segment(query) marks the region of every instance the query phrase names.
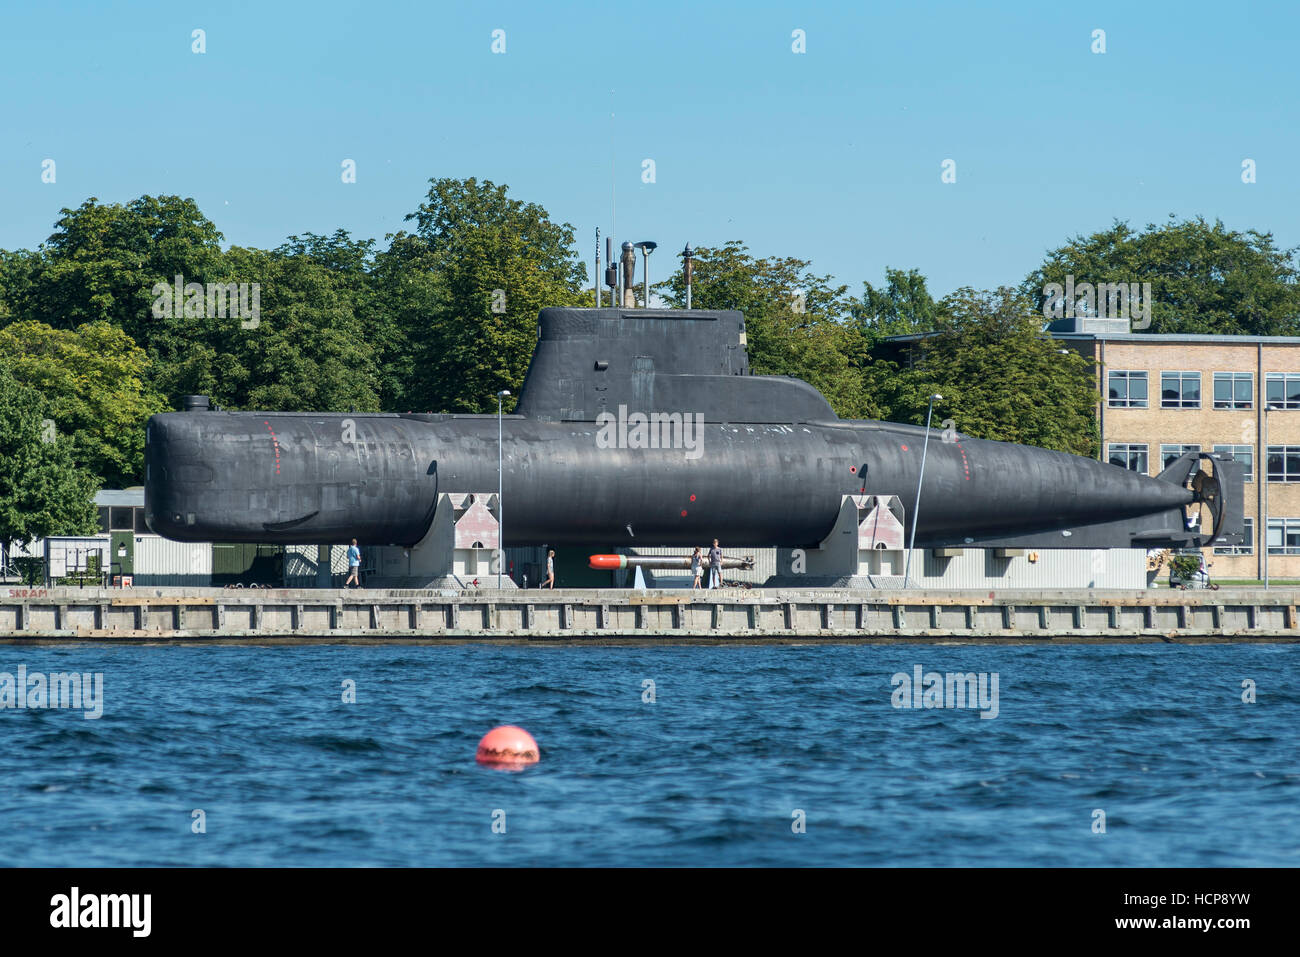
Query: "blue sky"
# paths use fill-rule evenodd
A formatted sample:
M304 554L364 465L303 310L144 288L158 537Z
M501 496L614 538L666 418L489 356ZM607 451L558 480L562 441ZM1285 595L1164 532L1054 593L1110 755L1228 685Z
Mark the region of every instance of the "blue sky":
M873 4L858 3L351 3L10 3L0 18L0 247L34 247L49 235L61 207L165 192L193 197L233 244L274 247L290 234L342 228L375 239L401 228L434 175L490 178L575 226L582 255L590 263L593 228L611 229L611 182L616 187L618 240L657 240L650 278L663 278L671 252L741 238L756 254L800 256L859 292L861 280L881 281L886 266L921 269L935 292L1019 282L1056 244L1124 218L1135 224L1196 215L1273 233L1282 246L1300 245L1300 4L1123 3ZM356 160L357 183L341 182L342 160ZM193 29L206 30L206 54L191 52ZM1241 163L1257 163L1257 183L1242 184ZM957 182L941 183L943 160L955 160ZM806 31L806 54L792 53L793 30ZM56 161L57 182L41 182L41 163ZM642 183L642 160L655 161L656 183ZM1105 29L1106 53L1092 53L1094 29ZM506 53L491 53L495 29L505 30Z

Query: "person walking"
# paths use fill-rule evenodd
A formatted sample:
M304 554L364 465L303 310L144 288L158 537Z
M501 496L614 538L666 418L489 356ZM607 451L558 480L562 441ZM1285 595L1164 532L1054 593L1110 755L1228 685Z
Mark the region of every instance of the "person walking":
M692 590L701 589L702 585L701 581L702 575L702 555L701 548L697 546L694 550L691 561L691 567L693 578L693 583Z
M359 587L359 572L361 559L361 555L357 539L353 538L347 552L347 557L349 568L349 575L345 582L345 588L354 583Z
M546 571L547 569L547 578L542 587L554 589L555 581L554 558L555 554L555 550L549 550L548 553Z
M708 554L709 560L709 588L712 589L721 587L722 552L719 546L719 540L715 538Z

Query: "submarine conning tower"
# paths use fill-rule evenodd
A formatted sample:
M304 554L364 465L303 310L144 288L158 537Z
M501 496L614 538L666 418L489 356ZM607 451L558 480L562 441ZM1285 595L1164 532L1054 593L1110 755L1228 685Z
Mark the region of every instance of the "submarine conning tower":
M617 415L620 404L637 413L701 413L707 422L760 423L826 422L837 418L824 397L808 383L791 378L751 375L747 354L745 319L737 310L679 310L599 308L543 308L539 315L539 338L515 412L538 421L594 422L602 412Z

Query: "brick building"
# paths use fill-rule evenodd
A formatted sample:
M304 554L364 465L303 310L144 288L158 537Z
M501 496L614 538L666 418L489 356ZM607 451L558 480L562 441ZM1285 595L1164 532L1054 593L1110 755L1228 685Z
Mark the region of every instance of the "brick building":
M1098 408L1101 459L1154 476L1170 461L1185 451L1229 452L1244 465L1247 543L1240 546L1218 546L1206 551L1215 579L1263 579L1265 555L1260 545L1260 516L1267 513L1268 574L1273 578L1300 578L1300 413L1300 338L1203 335L1146 334L1129 332L1125 321L1068 321L1053 324L1051 332L1063 345L1096 360L1101 401Z

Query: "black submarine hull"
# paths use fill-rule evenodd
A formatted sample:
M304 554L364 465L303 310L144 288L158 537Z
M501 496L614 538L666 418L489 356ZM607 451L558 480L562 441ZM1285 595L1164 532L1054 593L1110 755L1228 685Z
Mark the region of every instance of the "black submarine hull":
M750 375L743 318L739 312L544 308L539 319L539 340L514 415L311 413L194 411L156 415L149 420L146 443L146 518L152 530L175 540L323 544L414 545L429 528L440 493L496 492L500 453L505 544L698 545L716 538L730 546L816 547L835 525L846 494L898 495L909 531L917 514L916 545L1026 545L1084 548L1203 544L1242 539L1240 471L1237 463L1189 453L1156 478L1064 453L940 432L894 423L840 420L817 390L796 379ZM1205 528L1185 528L1184 507L1204 503L1212 514ZM926 464L918 514L916 504L923 452ZM1212 473L1198 472L1208 458Z
M1195 498L1188 488L1063 453L963 437L945 441L937 430L924 450L924 430L871 422L705 425L695 449L599 448L596 425L541 423L507 415L500 424L505 541L512 545L616 542L692 546L718 537L733 545L814 547L832 530L843 495L865 492L900 496L910 529L923 450L927 456L916 542L925 546L1005 539L1010 536L1074 529L1080 540L1053 542L1065 547L1089 545L1084 528L1181 509ZM498 486L496 417L439 417L200 412L157 415L149 424L147 500L150 526L165 537L187 541L330 543L356 538L364 544L412 545L424 537L440 491L493 492ZM1150 522L1131 522L1134 537L1149 531Z

